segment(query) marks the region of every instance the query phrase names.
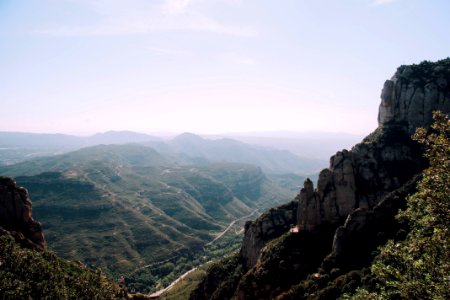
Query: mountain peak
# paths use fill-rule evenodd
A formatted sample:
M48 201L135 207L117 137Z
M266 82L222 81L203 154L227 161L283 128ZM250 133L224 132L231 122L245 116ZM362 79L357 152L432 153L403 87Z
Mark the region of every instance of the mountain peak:
M176 141L204 141L205 139L200 136L193 133L188 132L184 132L176 136L173 140Z
M141 133L130 131L106 131L106 132L94 134L86 139L93 144L97 144L101 143L106 144L113 144L134 143L138 143L152 141L159 141L160 139L156 137L149 135Z

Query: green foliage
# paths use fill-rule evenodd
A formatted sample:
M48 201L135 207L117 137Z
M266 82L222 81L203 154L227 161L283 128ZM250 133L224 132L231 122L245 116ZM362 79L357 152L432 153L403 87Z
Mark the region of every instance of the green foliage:
M330 245L333 237L332 232L328 230L324 230L319 233L312 233L304 231L297 233L287 233L277 238L272 240L265 246L257 265L248 271L242 278L239 283L239 291L245 298L254 299L272 299L278 296L282 299L298 299L302 296L310 291L316 291L320 283L314 275L304 280L307 275L315 271L320 263L329 251L328 245ZM280 291L288 291L284 294L280 294Z
M350 299L355 300L381 300L385 299L384 297L374 292L370 292L365 289L361 288L359 288L356 290L356 294L352 296L350 296L347 294L343 295L341 298L341 299L346 300Z
M293 300L306 298L307 299L351 299L351 293L357 290L361 290L361 297L356 299L378 299L371 297L370 292L361 288L362 286L367 287L372 285L370 281L372 279L370 271L367 267L360 270L353 270L341 275L340 269L333 269L328 273L316 273L310 274L304 279L298 283L292 286L286 291L277 296L276 300ZM376 296L376 292L372 294Z
M1 299L126 299L126 294L124 290L108 281L100 269L88 269L73 262L63 260L49 252L38 252L33 250L20 248L9 235L4 235L0 237L0 293Z
M450 227L450 217L449 219L450 206L450 122L447 116L439 112L435 112L433 115L435 122L432 126L434 132L428 135L424 128L419 128L413 138L426 146L426 151L425 155L429 161L430 167L424 171L424 178L419 185L419 192L409 199L409 205L407 210L400 215L411 220L417 229L433 229L447 234Z
M219 261L212 262L207 264L206 272L192 287L189 299L207 299L214 300L231 299L239 281L242 276L244 271L243 266L238 253L227 257Z
M418 192L408 199L408 206L406 210L400 213L398 217L410 222L411 230L405 241L396 243L391 241L384 246L372 267L372 272L379 283L376 292L384 299L450 299L450 120L443 113L437 112L433 114L435 121L430 134L423 128L417 130L413 138L427 147L425 155L431 165L425 170L423 179L418 186ZM369 292L361 290L355 295L354 299L362 299ZM370 292L371 297L376 297Z

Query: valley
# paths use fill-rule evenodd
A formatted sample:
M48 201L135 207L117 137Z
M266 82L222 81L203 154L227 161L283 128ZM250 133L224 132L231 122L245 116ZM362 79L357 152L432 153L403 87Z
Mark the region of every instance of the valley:
M125 277L127 286L134 291L151 292L160 289L191 268L238 250L245 222L254 219L271 206L289 201L295 193L297 183L287 178L303 178L293 170L300 170L301 160L292 165L296 158L293 154L276 157L277 150L260 149L230 140L218 143L208 141L192 135L183 135L169 151L159 144L159 151L143 144L114 144L93 146L62 154L34 158L18 163L0 167L0 174L14 177L19 185L26 187L32 196L34 216L42 222L50 249L63 258L74 260L93 267L100 267L113 278ZM264 164L266 170L275 171L266 175L259 166L249 164L244 161L257 162L271 155L270 165ZM225 160L237 151L242 154L234 156L241 162L229 162ZM279 173L286 170L289 165L292 173ZM311 171L307 164L303 172Z

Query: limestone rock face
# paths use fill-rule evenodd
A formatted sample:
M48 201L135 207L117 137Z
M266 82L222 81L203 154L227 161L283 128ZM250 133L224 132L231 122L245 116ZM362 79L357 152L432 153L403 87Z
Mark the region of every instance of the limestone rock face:
M30 242L32 246L36 246L38 248L45 248L46 244L42 229L41 224L32 218L32 205L27 190L16 185L16 183L13 179L5 177L0 177L0 227L10 232L18 240L24 243Z
M425 163L418 145L410 139L409 134L402 126L388 125L375 133L375 138L368 137L361 143L353 147L351 151L343 150L330 158L330 168L320 171L317 187L314 191L312 184L309 180L305 181L304 187L299 194L299 205L297 219L300 230L314 231L319 225L343 223L349 214L357 208L372 209L385 195L399 187L407 181L412 174L419 173L423 168Z
M346 150L337 153L330 160L330 168L322 170L319 175L317 190L314 190L312 182L308 179L305 181L304 186L299 195L298 224L300 230L314 231L317 226L324 223L336 223L351 212L355 205L356 194L353 164L353 154Z
M300 204L298 208L302 210L297 210L297 219L300 215L303 218L300 222L300 228L312 229L313 226L319 224L321 220L320 212L320 208L319 197L314 192L314 187L312 182L309 178L304 181L304 188L302 188L298 197ZM305 223L306 220L308 220L308 224Z
M435 63L424 62L418 65L400 66L394 76L385 82L381 95L381 101L378 118L379 127L361 143L356 145L349 151L344 150L331 157L329 168L322 171L319 176L317 190L313 189L311 181L307 180L299 196L299 205L297 219L300 230L314 231L321 224L341 224L354 209L362 208L371 210L390 192L400 187L415 174L419 173L425 166L421 151L417 144L411 140L411 136L417 127L429 127L432 123L432 111L439 110L450 114L450 59Z
M245 227L245 231L244 240L243 240L240 254L247 268L253 267L259 259L262 249L268 241L280 236L284 233L290 230L290 228L296 224L297 206L298 206L296 200L289 203L270 210L261 216L254 222L248 222Z
M387 239L400 238L394 234L402 231L402 227L407 225L399 223L394 217L400 209L405 209L406 203L406 197L416 192L416 186L421 177L417 175L407 182L400 188L390 193L371 210L364 208L358 208L349 214L344 224L335 231L331 252L325 259L322 266L328 271L333 268L348 269L366 264L370 261L369 253L375 250L380 244L384 244Z
M410 134L414 133L416 127L428 127L432 122L432 112L435 110L450 111L450 87L449 66L444 64L438 65L427 63L422 63L421 65L403 66L399 68L393 77L385 82L381 95L381 102L379 108L378 123L381 126L394 122L398 123L403 121Z

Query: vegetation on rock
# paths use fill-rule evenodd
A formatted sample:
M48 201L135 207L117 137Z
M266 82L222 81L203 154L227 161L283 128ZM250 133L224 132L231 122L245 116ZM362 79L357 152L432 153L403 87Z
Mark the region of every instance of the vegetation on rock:
M412 82L423 86L428 83L433 82L440 78L449 78L450 74L450 58L446 58L436 62L424 61L419 64L405 65L400 66L397 70L397 75L399 79L408 82ZM449 83L444 84L446 85Z
M90 269L83 266L81 264L61 259L52 253L45 251L37 251L20 247L9 234L5 234L0 237L0 299L9 299L126 299L126 293L124 289L117 285L112 284L105 276L100 269Z
M426 146L426 156L430 164L429 168L424 171L424 176L418 187L418 192L409 197L407 209L399 213L398 218L406 220L410 223L411 230L406 239L400 242L389 241L381 250L372 267L374 277L378 283L374 291L361 290L354 296L355 300L370 297L377 299L450 299L450 120L443 113L435 112L434 116L435 122L432 127L433 132L428 134L425 128L419 128L413 138Z

